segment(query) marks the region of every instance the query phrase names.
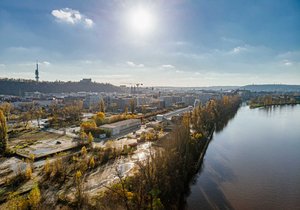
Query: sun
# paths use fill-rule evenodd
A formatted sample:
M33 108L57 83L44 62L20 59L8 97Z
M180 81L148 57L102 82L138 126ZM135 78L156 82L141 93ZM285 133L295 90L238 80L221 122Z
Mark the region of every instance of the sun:
M142 7L136 7L138 8L133 8L133 9L129 11L128 20L130 29L135 33L142 35L148 34L154 30L155 23L155 19L153 14L149 9Z

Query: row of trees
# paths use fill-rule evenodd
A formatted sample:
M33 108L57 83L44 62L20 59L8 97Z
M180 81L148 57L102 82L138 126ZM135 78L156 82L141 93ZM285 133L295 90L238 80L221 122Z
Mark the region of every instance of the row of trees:
M26 102L20 103L18 107L13 107L12 103L4 102L0 104L0 108L6 116L7 121L11 120L15 122L23 123L26 129L27 128L31 120L37 120L39 126L41 118L49 118L49 122L50 126L55 127L60 127L66 125L71 125L75 124L79 125L80 121L81 121L82 113L84 110L82 101L79 100L65 105L61 104L52 103L49 107L44 107L40 105L36 102ZM103 100L99 101L99 106L97 110L99 110L104 114L105 106ZM9 117L13 114L13 118Z
M250 107L252 108L264 106L276 105L291 104L295 104L300 103L294 96L290 95L266 95L264 96L258 97L251 100L250 103Z
M83 102L81 101L74 101L73 103L63 106L63 107L56 104L54 104L50 105L49 110L49 120L50 126L60 126L60 128L63 124L68 125L76 124L79 125L81 120L83 108Z
M39 126L39 124L41 119L44 118L49 117L49 121L52 126L60 126L63 124L79 124L81 117L83 109L83 105L82 101L75 101L74 103L63 106L56 104L51 104L47 111L45 107L40 106L37 102L24 102L20 104L18 108L14 108L11 103L5 102L0 104L0 108L6 116L7 122L9 119L19 121L19 122L24 124L25 128L28 128L29 121L33 120L37 120ZM10 117L11 113L13 113L15 117L12 119Z
M195 133L195 135L197 134L206 138L216 124L217 130L223 127L225 122L227 122L229 117L231 117L237 110L241 102L241 101L240 97L236 95L231 95L233 96L224 96L219 100L212 100L208 101L205 105L200 104L194 109L192 113L191 120L192 127Z

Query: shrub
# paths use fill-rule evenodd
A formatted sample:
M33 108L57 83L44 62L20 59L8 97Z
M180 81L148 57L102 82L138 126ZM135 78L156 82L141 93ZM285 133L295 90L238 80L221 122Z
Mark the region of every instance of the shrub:
M107 137L110 137L111 136L111 132L108 130L101 128L89 128L85 130L83 130L87 133L91 133L93 137L97 137L95 138L99 137L100 134L106 134Z
M95 166L95 161L93 156L92 156L89 162L89 164L90 168L94 168Z
M31 164L29 163L27 163L25 174L25 176L27 179L31 179L32 175L32 171Z
M41 198L41 194L39 189L38 186L39 185L35 185L33 189L30 192L28 196L29 203L32 209L38 209Z
M13 194L10 194L8 198L8 202L6 203L6 207L10 210L27 210L28 208L28 202L26 198L22 196L18 195L14 194L16 193L11 193Z
M87 150L85 146L83 146L81 150L81 154L84 158L87 154Z
M105 121L105 114L102 112L98 112L93 118L97 126L103 125Z
M85 121L87 122L82 122L80 126L82 130L87 130L92 128L96 128L97 126L95 122L93 121Z
M44 169L44 173L47 175L49 175L50 171L50 162L48 158L47 158L45 162Z

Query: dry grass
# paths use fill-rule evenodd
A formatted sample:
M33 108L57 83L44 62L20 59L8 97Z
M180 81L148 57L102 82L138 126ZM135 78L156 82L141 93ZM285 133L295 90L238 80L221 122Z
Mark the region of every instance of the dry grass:
M9 146L12 147L20 147L33 144L37 141L42 140L47 140L49 139L58 140L62 138L66 139L67 137L64 135L42 131L36 130L25 130L23 131L22 131L15 137L9 139Z

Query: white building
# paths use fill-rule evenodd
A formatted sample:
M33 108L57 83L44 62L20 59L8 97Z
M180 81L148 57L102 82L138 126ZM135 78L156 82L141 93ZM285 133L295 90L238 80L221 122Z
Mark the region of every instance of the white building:
M84 103L85 107L90 107L90 106L98 104L102 98L101 95L95 94L91 94L93 95L87 95L84 100Z
M141 123L140 119L130 119L122 121L121 121L114 123L110 124L106 124L99 127L110 131L112 136L113 135L124 134L132 132L139 129L141 125Z
M43 95L43 94L37 91L35 92L25 92L25 98L30 99L36 98L37 99L42 97Z
M148 105L150 104L151 98L147 97L138 97L136 98L137 106Z
M158 98L163 101L164 101L165 105L165 107L168 107L172 106L173 102L173 97L171 96L162 96Z
M182 97L182 102L186 103L184 104L187 105L194 105L194 104L196 97L194 96L186 96Z

